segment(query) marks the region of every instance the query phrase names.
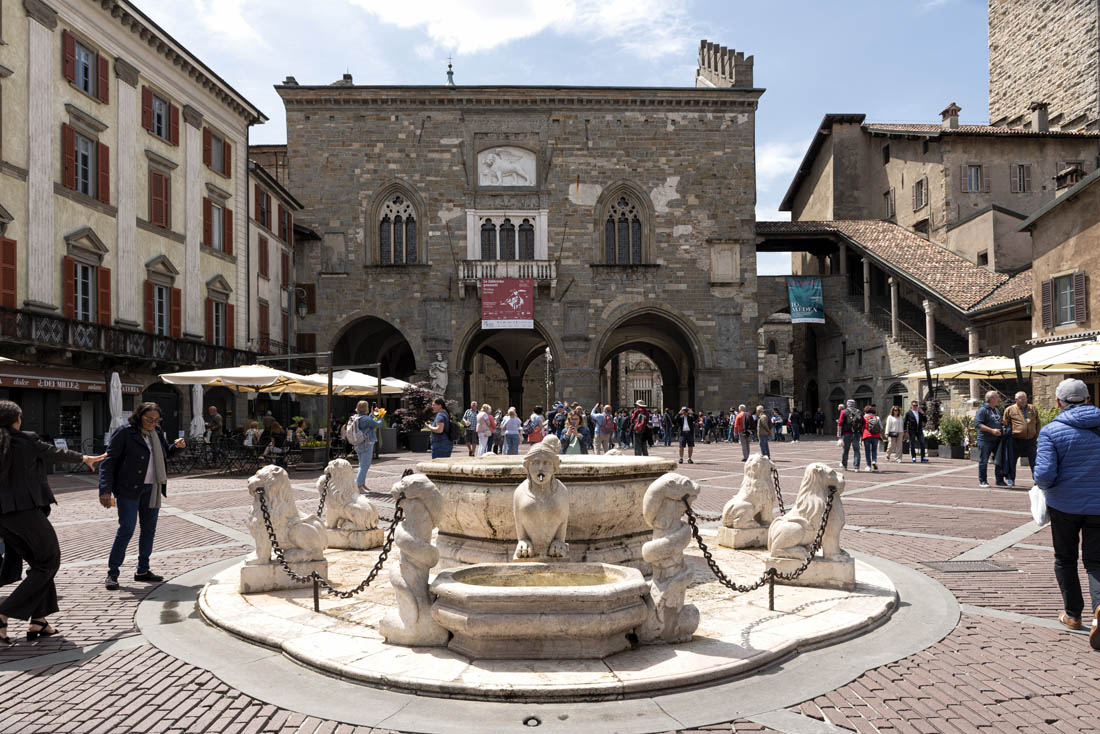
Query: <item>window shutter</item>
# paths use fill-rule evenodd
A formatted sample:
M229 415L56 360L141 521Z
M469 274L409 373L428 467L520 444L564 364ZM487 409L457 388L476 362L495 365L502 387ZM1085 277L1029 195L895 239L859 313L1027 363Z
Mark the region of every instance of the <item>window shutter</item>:
M146 332L151 333L155 333L155 286L152 280L146 279L144 282L144 327Z
M171 288L169 293L170 295L170 333L173 338L180 338L182 335L182 294L180 289L176 288Z
M151 132L153 128L153 96L152 91L146 86L142 86L141 109L141 113L142 127L146 130Z
M258 255L259 261L259 274L266 277L268 276L268 241L266 237L260 236L258 242L258 247L259 251Z
M202 244L208 246L212 246L212 201L207 197L203 197L203 233Z
M912 208L915 212L918 208L918 193L917 189L919 182L913 184L912 189Z
M150 169L149 174L149 218L151 223L158 226L163 226L164 212L163 190L161 180L164 177L158 172Z
M279 238L285 242L286 241L284 208L282 204L278 204L278 225L277 230Z
M1026 163L1023 167L1024 171L1024 192L1031 192L1031 165Z
M64 256L62 261L63 265L63 315L71 319L75 317L75 260L70 256Z
M99 267L96 269L97 281L97 302L98 320L101 325L109 326L111 322L111 272L109 268Z
M316 351L316 333L308 333L298 332L296 336L297 347L299 352L304 353L312 353Z
M75 145L75 136L74 129L66 123L62 123L62 183L65 188L75 190L76 186L76 168Z
M223 241L223 246L224 252L228 255L232 255L234 247L233 236L233 211L227 208L223 208L223 215L224 228Z
M225 310L226 312L226 322L225 326L226 340L227 347L232 348L234 347L234 329L235 321L233 304L226 304Z
M214 300L208 297L206 300L206 322L205 326L206 340L207 344L214 344Z
M968 190L967 168L966 164L961 164L960 169L960 192L966 193Z
M1075 310L1075 320L1077 324L1085 324L1087 321L1087 302L1088 302L1086 289L1087 287L1085 271L1076 271L1073 275L1074 298Z
M63 75L70 82L75 83L76 79L75 70L75 39L72 33L64 29L62 34L63 44Z
M110 89L109 62L105 56L101 54L97 54L97 83L96 88L98 100L109 105Z
M203 128L203 162L207 167L212 166L212 134L209 128Z
M979 167L982 190L983 193L989 193L991 190L991 177L987 173L984 165Z
M179 108L174 105L169 105L169 139L172 145L177 146L179 143Z
M163 226L170 229L172 220L171 215L171 188L170 184L171 180L170 176L162 174L161 176L162 196L164 208L164 213L163 218L164 222Z
M97 172L97 185L96 189L97 199L104 204L110 204L110 166L109 147L101 142L97 142L97 152L96 156Z
M270 336L269 309L267 305L260 303L258 307L259 333L263 342L269 341ZM261 350L265 350L267 344L261 345Z
M292 212L288 212L287 219L288 224L287 225L288 229L287 238L287 244L293 247L294 241L293 216Z
M1053 303L1053 280L1049 279L1041 282L1041 325L1044 330L1048 330L1053 329L1054 324Z
M254 205L255 209L254 214L254 219L258 222L262 223L261 216L261 190L258 184L256 184L254 192Z
M16 309L17 299L17 245L15 240L0 237L0 307Z
M281 334L283 343L288 346L284 346L284 353L289 351L289 315L287 311L282 311L282 332Z
M224 175L228 178L232 178L232 161L231 146L228 141L223 141L223 163Z
M1020 193L1019 185L1020 175L1023 166L1013 164L1015 165L1010 165L1010 193Z
M281 257L281 285L284 289L288 285L289 265L289 256L287 252L282 252Z

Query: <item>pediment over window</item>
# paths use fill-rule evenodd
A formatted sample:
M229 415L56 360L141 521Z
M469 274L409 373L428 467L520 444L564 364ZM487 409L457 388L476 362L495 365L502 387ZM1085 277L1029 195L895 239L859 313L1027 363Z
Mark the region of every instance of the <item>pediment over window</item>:
M157 283L171 287L174 283L175 278L179 275L179 271L165 255L158 255L145 263L147 278Z
M232 292L232 289L227 280L220 274L214 276L206 282L208 297L224 301L228 299Z
M64 236L67 247L67 254L75 259L88 264L97 266L101 264L104 256L110 251L102 240L91 227L84 226Z

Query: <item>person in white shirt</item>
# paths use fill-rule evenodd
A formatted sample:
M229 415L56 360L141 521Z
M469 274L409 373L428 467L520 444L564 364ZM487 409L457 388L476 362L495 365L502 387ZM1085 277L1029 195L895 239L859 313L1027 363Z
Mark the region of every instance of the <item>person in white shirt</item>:
M900 463L902 459L903 433L903 420L901 414L901 407L898 405L893 405L886 420L885 430L887 435L886 461L890 460L891 456L895 456L895 462Z
M510 407L507 412L507 415L502 422L502 428L504 436L505 446L505 454L510 455L517 455L520 441L520 432L522 425L522 421L518 418L515 407Z
M483 404L476 420L476 430L478 438L478 447L476 455L479 457L485 454L488 447L489 440L493 433L493 419L491 413L491 406L488 404Z

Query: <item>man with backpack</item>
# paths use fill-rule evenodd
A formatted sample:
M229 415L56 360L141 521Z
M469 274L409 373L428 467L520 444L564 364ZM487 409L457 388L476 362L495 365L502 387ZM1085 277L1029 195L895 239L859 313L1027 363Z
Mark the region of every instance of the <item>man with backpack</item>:
M857 407L854 399L847 399L845 408L841 413L838 419L838 434L842 442L842 459L841 464L843 469L848 470L848 453L852 450L853 456L854 470L859 473L860 467L860 459L861 441L864 425L864 417L862 413Z
M611 405L603 405L602 409L598 402L593 408L590 415L593 429L595 453L599 455L608 452L611 436L617 431Z
M343 430L344 438L349 445L353 447L358 457L359 467L357 478L357 485L360 491L366 491L365 479L373 458L376 442L376 429L382 425L381 421L375 418L367 401L363 400L357 403L356 412L350 416Z
M635 408L632 412L630 418L630 424L633 441L635 456L648 456L648 437L650 417L644 401L639 400L635 402Z

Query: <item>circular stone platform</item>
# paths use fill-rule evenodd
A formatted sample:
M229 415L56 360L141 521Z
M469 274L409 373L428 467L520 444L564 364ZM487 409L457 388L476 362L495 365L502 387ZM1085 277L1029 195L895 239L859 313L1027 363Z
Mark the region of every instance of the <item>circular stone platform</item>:
M852 592L776 585L775 612L767 610L767 587L748 594L734 594L717 583L697 551L688 558L696 579L686 599L700 608L701 622L693 640L685 644L642 646L599 660L473 660L445 648L410 648L386 645L378 631L378 623L395 601L386 573L356 599L342 600L322 595L320 615L312 611L312 588L248 595L237 593L240 562L216 575L200 593L199 608L208 621L244 639L280 650L300 664L367 685L437 696L486 700L543 701L609 700L662 692L742 676L775 663L797 651L847 639L874 628L896 608L897 594L891 578L868 564L856 561L857 586ZM339 586L348 588L359 582L377 557L377 551L328 551L330 578ZM763 572L762 551L737 551L711 545L716 559L728 575L743 582Z

